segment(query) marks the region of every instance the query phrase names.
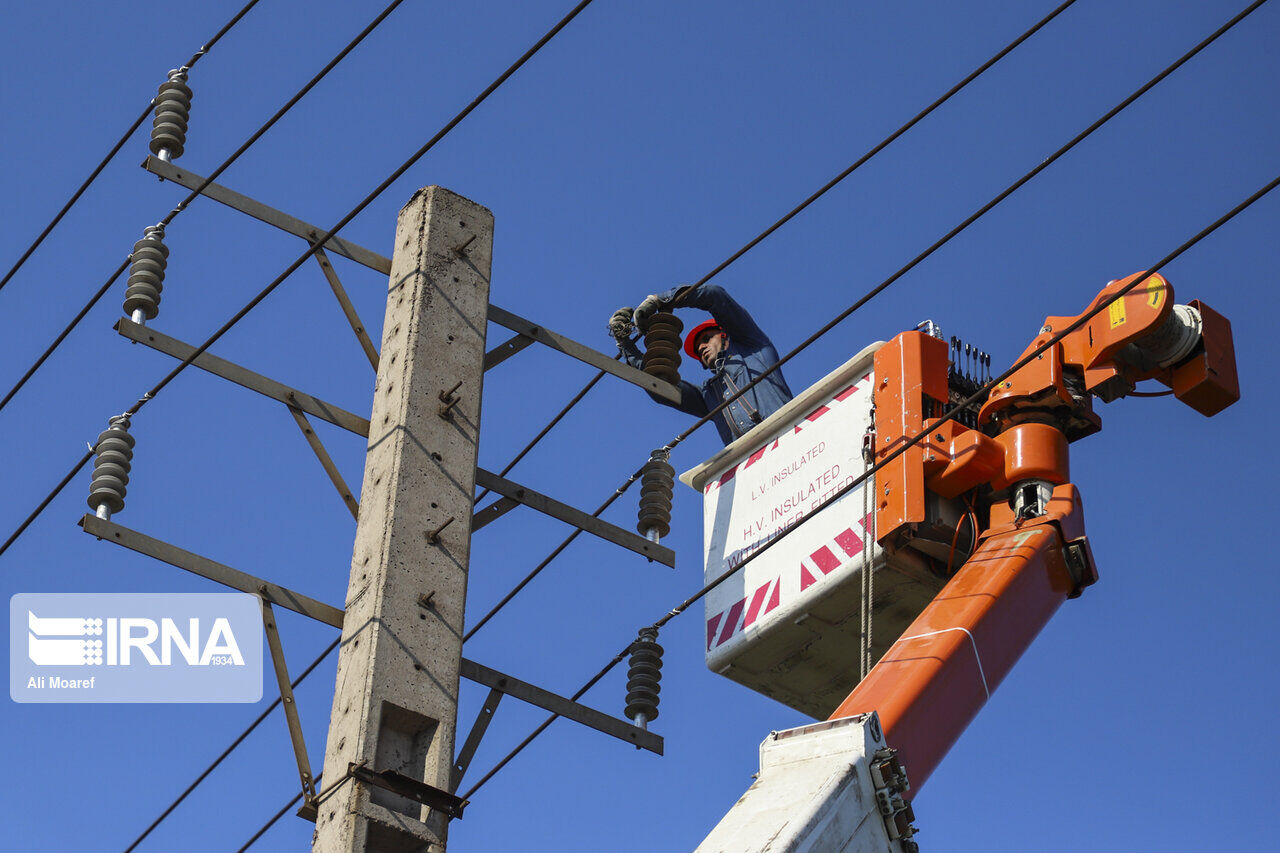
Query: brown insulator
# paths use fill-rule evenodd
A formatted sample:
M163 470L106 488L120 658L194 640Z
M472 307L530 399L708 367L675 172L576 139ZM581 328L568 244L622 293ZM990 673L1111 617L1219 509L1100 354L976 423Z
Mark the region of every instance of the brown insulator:
M669 534L675 469L667 462L668 451L659 449L654 451L642 469L637 531L656 542Z
M650 317L644 336L645 350L642 366L644 372L671 384L677 384L680 380L678 369L681 359L681 333L684 325L674 314L667 312L657 312Z
M641 630L636 641L631 645L628 675L626 703L624 711L625 717L643 728L658 717L658 709L663 648L656 642L658 633L656 628L650 627Z

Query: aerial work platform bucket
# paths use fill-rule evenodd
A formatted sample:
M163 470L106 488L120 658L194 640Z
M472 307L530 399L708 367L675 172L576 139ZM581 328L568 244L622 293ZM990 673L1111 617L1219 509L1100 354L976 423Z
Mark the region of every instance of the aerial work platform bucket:
M863 572L872 574L872 661L878 660L943 586L946 544L927 557L913 546L888 550L875 544L875 477L833 499L833 495L866 472L873 446L874 353L883 345L877 342L804 391L740 439L680 477L704 496L704 576L708 583L736 565L743 567L705 597L706 664L712 670L817 719L825 719L861 678ZM964 510L960 502L935 498L928 512L938 531L954 531ZM776 542L756 558L747 560L776 538ZM806 523L788 532L803 517Z

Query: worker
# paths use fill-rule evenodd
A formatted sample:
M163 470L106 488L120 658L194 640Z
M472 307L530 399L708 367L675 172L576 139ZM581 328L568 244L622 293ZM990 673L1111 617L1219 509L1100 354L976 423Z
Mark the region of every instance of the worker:
M743 307L718 285L702 284L690 289L679 287L648 297L635 308L621 308L611 316L609 327L625 360L634 367L642 369L642 354L630 334L633 325L643 333L647 329L649 320L658 311L675 307L703 309L713 318L694 327L685 338L684 350L688 356L699 361L712 375L699 387L685 380L679 382L681 397L679 404L651 394L655 401L700 417L736 394L780 361L774 345ZM780 408L794 396L779 368L773 371L718 413L713 419L723 443L728 445Z

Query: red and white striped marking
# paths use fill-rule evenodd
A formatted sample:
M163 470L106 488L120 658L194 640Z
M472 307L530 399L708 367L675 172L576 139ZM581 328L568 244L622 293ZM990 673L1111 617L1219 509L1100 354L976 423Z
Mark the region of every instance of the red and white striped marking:
M767 451L776 450L787 433L777 439L760 447L749 455L743 463L731 467L718 478L707 483L704 488L704 494L709 494L714 488L718 488L733 479L739 469L745 470L759 461ZM869 373L837 394L828 402L816 408L795 425L790 436L802 432L806 425L815 421L852 396L860 384L870 379Z

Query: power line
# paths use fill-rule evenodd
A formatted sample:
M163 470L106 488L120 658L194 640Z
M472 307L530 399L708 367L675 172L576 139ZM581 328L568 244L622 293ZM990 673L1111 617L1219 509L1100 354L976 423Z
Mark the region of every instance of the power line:
M306 252L180 364L147 392L127 411L134 415L187 366L268 295L293 272L442 139L586 8L594 0L582 0L560 20L462 110L331 229L313 242ZM92 456L91 450L73 468L0 549L1 555L58 494ZM143 834L139 842L228 754L235 749L247 734L271 711L270 707L181 796ZM299 793L240 849L246 850L301 797ZM597 375L552 423L535 438L534 444L599 380ZM341 784L349 778L348 774L336 784ZM393 8L403 0L397 0L388 9ZM520 455L531 449L531 444ZM197 190L187 200L197 195Z
M227 158L160 221L161 227L170 224L181 212L238 159L307 94L405 0L394 0L296 93ZM10 390L0 402L1 411L87 314L108 291L129 266L131 254L121 264Z
M1021 359L1005 372L989 381L967 398L949 409L926 430L918 433L855 480L841 489L819 507L763 546L741 563L727 570L648 627L659 629L678 616L770 547L820 512L822 508L867 480L879 470L918 443L942 423L954 419L959 412L980 399L999 384L1056 344L1064 337L1082 326L1140 284L1146 282L1149 276L1177 258L1247 208L1280 185L1279 175L1246 199L1182 244L1109 298L1079 318ZM468 800L481 787L549 726L559 715L553 714L511 751L462 796ZM572 697L575 702L629 654L630 643L599 671Z
M469 639L500 611L583 532L582 528L577 527L545 558L519 582L471 628L463 636L464 642ZM638 469L619 487L590 515L596 519L620 497L640 478L643 469Z
M1074 147L1258 8L1269 0L1255 1L1147 82L1000 193L875 287L732 395L723 401L666 445L665 449L674 449L694 432L798 354L838 325L869 301L918 265Z
M798 205L689 287L691 289L705 283L717 275L825 194L960 91L987 70L1073 4L1077 0L1067 0L1015 39L887 137L864 154Z
M155 103L154 98L145 108L53 218L13 265L0 281L0 290L4 287L29 258L110 162L151 113ZM251 0L228 21L215 35L199 48L185 64L181 66L181 70L189 70L234 26L260 1Z
M794 208L693 284L686 287L677 298L693 288L705 283L721 272L829 191L944 103L1077 1L1067 0L1015 39L888 136L870 149ZM506 595L464 636L464 640L470 637L507 604L575 539L581 531L574 531ZM626 491L638 476L639 472L633 475L600 506L593 515L597 516Z
M1083 326L1091 319L1198 243L1280 184L1278 176L1146 270L1134 280L1022 358L1002 374L990 380L965 399L950 408L927 429L918 433L856 479L837 490L832 496L754 552L731 570L718 577L692 598L683 603L668 615L673 615L695 602L736 572L821 511L824 507L865 482L879 470L917 444L941 424L954 419L964 409L981 399L998 385L1062 340L1067 335Z
M123 851L130 853L184 801L221 763L227 757L283 702L279 696L239 735L214 760L205 770L200 773L174 801ZM339 645L341 637L334 640L290 685L295 689Z
M1257 0L1117 105L917 256L842 312L795 348L697 421L664 446L667 450L673 449L753 387L809 346L964 230L1146 92L1268 0ZM574 531L465 635L467 639L503 607L575 539L579 531ZM869 158L870 154L864 156L851 167L745 247L702 279L700 285L759 242L831 187L843 176ZM996 56L1002 56L1065 8L1065 3ZM638 471L597 510L597 515L605 509L635 481ZM970 80L993 63L987 62L965 80ZM927 109L904 128L928 113ZM870 153L883 148L887 140Z

